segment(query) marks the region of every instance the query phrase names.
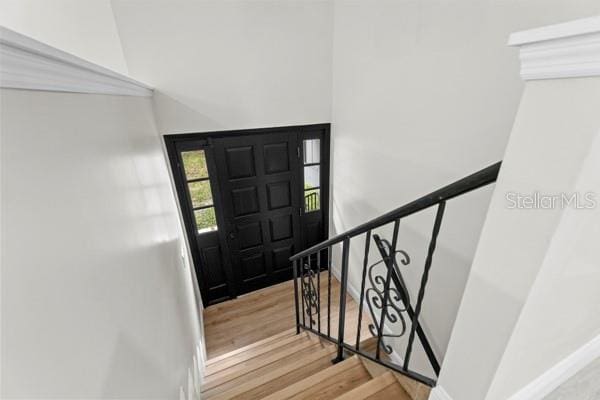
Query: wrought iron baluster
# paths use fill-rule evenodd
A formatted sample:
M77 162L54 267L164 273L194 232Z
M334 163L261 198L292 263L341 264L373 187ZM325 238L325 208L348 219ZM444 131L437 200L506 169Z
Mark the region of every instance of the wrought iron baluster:
M327 249L327 260L328 278L328 282L327 297L328 295L327 303L328 301L327 310L327 337L331 337L330 327L331 325L331 265L332 253L331 255L332 248L330 245Z
M308 256L305 263L303 258L301 258L303 273L302 286L303 308L303 314L306 313L309 319L308 324L311 331L317 323L314 318L319 314L319 306L317 289L315 286L315 274L311 265L311 256Z
M368 276L371 286L366 290L365 295L366 299L371 315L375 315L374 309L380 309L383 316L391 323L400 323L401 331L394 333L391 329L391 332L386 334L383 330L384 326L376 323L370 324L369 328L373 336L377 337L381 336L382 340L378 341L378 348L381 347L387 354L391 354L393 350L391 346L385 344L382 338L389 337L399 337L403 336L406 330L406 324L403 313L407 311L407 304L410 304L407 291L405 285L397 283L394 279L395 270L392 268L395 264L395 258L398 253L404 257L401 261L404 266L410 264L410 258L406 252L402 250L398 250L394 253L391 252L392 245L386 240L379 237L376 233L373 237L375 243L383 259L371 265L368 270ZM385 273L386 278L376 274L375 268L380 264L384 264L386 268ZM396 286L394 287L386 279L391 268L392 272L392 279ZM387 293L387 302L384 308L384 298ZM399 306L402 303L404 307Z
M312 311L313 307L312 300L312 296L310 284L311 283L310 254L307 258L308 266L306 262L304 265L306 272L307 281L305 285L307 306L307 310L309 319L309 323L310 329L313 329L313 320Z
M299 313L298 282L298 274L297 270L298 266L298 260L294 260L292 268L293 269L294 291L295 314L296 322L296 333L299 334L300 332L300 317Z
M406 324L401 313L405 311L408 318L411 322L414 315L414 311L411 305L410 296L402 275L395 258L393 257L388 267L393 268L392 275L392 282L397 290L392 289L393 295L392 300L399 298L404 305L404 309L398 308L394 310L403 326L402 334L406 328ZM417 320L416 334L419 339L435 373L439 376L440 366L437 360L429 342L421 326ZM375 242L380 254L384 260L387 259L388 250L391 246L385 239L381 240L375 235ZM410 258L406 252L400 250L395 253L405 256L401 263L407 266L410 262ZM384 350L389 353L388 349L384 346ZM370 300L368 294L366 300ZM394 335L398 337L403 335Z
M300 260L296 260L298 263L299 268L300 266L300 279L301 291L302 319L302 323L303 327L306 327L305 316L305 310L304 279L304 271L302 258L298 259Z
M377 344L376 351L376 359L380 359L380 351L382 343L383 332L385 321L387 314L387 308L389 300L390 288L392 269L388 267L385 281L384 286L384 295L382 304L382 308L378 330ZM392 243L388 257L394 257L396 248L399 229L400 221L398 218L394 223L394 227L393 234ZM387 259L385 263L387 267L389 264Z
M320 270L321 252L319 252L315 254L315 259L317 266L317 272L316 270L317 278L317 318L318 316L317 323L317 329L320 334L321 332L321 312L320 291Z
M366 233L365 242L365 250L363 264L363 269L361 283L361 288L359 300L358 327L357 328L356 349L359 350L360 344L360 337L362 321L363 303L365 289L366 283L366 276L368 264L369 253L371 237L371 229Z
M408 370L415 334L416 328L418 324L418 320L420 313L430 270L438 236L445 208L445 201L441 201L439 204L435 219L432 235L429 246L421 282L414 314L405 356L404 361L404 368Z
M343 361L344 339L345 317L346 296L348 276L348 262L349 256L350 238L346 237L343 241L342 254L341 277L340 288L339 321L338 328L337 357L333 361L338 362Z

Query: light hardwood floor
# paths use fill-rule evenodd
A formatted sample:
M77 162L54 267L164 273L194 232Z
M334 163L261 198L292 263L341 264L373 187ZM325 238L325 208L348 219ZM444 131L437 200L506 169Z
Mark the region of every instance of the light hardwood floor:
M295 330L295 311L293 281L289 281L247 294L233 300L224 302L204 309L204 325L208 360L234 350L285 332ZM339 296L340 284L332 275L331 288L330 333L337 334ZM356 304L348 294L347 299L346 328L349 340L356 335L357 318L358 312ZM320 279L322 312L321 319L321 329L324 333L327 328L327 273L323 272Z
M289 281L278 285L260 290L241 296L236 299L228 301L204 309L204 323L207 353L208 359L227 353L250 344L291 329L295 327L295 311L293 297L293 283Z

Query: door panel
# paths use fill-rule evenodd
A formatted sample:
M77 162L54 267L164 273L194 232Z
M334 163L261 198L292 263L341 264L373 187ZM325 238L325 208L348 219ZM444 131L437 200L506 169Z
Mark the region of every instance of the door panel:
M283 130L275 133L215 138L213 142L222 195L225 200L223 207L226 223L227 235L233 270L235 275L239 294L292 278L291 264L286 256L292 254L299 246L300 240L298 159L296 139L297 130Z
M267 191L267 197L269 209L273 210L285 207L289 207L292 205L292 201L291 190L289 181L283 180L285 181L269 183L266 187Z
M198 247L201 253L201 261L207 274L207 284L209 303L215 300L219 300L228 297L228 280L223 268L223 255L220 247L218 243L212 246L204 244L201 240Z

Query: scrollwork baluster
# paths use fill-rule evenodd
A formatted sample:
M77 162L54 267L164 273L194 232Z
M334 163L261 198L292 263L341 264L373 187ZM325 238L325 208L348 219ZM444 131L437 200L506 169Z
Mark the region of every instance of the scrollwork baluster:
M312 330L313 324L317 324L313 316L320 314L319 305L319 298L315 284L315 273L310 266L310 257L307 263L303 263L302 267L304 273L302 276L302 294L304 301L304 305L305 309L302 311L308 314L310 327Z
M365 293L366 301L372 316L378 315L374 312L379 309L381 318L381 324L372 323L368 325L369 330L373 336L380 338L379 345L387 354L391 354L393 350L392 347L384 342L383 338L402 337L406 332L407 326L404 314L407 310L404 301L408 301L408 293L401 293L402 287L400 290L391 284L391 272L385 260L381 260L369 266L367 274L369 280L370 286ZM410 264L410 256L403 250L396 250L391 257L396 257L399 253L402 257L399 261L404 265ZM386 322L400 328L395 329L391 328L388 333L383 332L384 328ZM378 274L376 268L380 263L385 266L384 274ZM382 241L387 244L390 252L392 247L386 241Z

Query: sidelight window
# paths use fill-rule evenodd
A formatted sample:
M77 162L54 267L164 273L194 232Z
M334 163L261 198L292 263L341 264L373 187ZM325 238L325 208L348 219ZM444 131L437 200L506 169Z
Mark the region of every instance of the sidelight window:
M217 225L212 192L206 161L206 156L204 150L194 150L192 151L186 151L181 153L185 174L187 188L193 210L196 227L199 233L202 233L217 230Z
M309 139L303 141L304 191L304 209L306 213L312 212L320 210L320 201L321 197L320 184L320 139Z

